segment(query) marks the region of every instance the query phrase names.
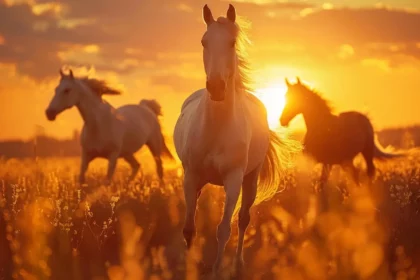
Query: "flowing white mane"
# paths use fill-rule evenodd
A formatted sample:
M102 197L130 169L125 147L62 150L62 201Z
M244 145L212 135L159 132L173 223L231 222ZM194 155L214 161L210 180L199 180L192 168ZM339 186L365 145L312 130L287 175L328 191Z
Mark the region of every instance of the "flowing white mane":
M109 86L106 81L94 78L91 78L85 77L80 79L81 82L85 85L94 93L99 96L106 95L121 95L121 91L116 89Z

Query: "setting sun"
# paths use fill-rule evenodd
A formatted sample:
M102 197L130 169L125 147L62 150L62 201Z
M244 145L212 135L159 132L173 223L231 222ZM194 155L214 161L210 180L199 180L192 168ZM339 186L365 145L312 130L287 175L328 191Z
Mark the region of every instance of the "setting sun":
M265 106L267 110L269 127L272 129L279 127L279 119L283 109L285 105L285 94L287 90L286 86L282 84L277 84L264 88L258 89L255 95L262 101Z

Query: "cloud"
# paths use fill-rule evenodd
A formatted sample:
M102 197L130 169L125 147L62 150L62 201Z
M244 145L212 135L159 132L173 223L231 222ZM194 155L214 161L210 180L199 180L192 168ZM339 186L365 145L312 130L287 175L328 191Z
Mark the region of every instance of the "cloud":
M376 67L387 72L390 71L390 66L388 62L389 61L379 59L371 58L367 58L369 59L364 59L360 62L363 66L372 67Z
M77 65L94 65L98 71L109 71L121 74L128 74L140 71L145 75L160 76L163 68L174 74L174 69L186 69L194 74L201 65L201 50L200 39L205 29L201 19L201 10L206 1L200 0L169 1L165 0L142 1L134 0L122 0L117 3L113 0L98 0L82 1L60 0L52 2L48 0L34 0L15 4L8 2L0 2L0 63L14 63L18 72L39 80L56 74L59 67L64 64ZM251 20L253 26L251 36L257 48L262 49L266 46L275 46L262 55L277 58L284 58L292 63L296 56L310 56L321 61L339 51L338 59L351 56L360 59L370 58L387 59L386 57L405 56L416 58L420 55L415 44L420 42L420 12L412 10L393 9L382 6L370 8L339 8L327 3L317 6L310 2L262 0L252 1L237 0L234 4L239 14ZM396 52L383 49L379 50L380 58L369 46L373 43L379 43L405 46ZM227 9L227 1L219 1L209 3L214 15L225 14ZM299 46L297 49L284 46Z
M79 44L85 44L85 45L102 43L107 42L100 29L91 27L87 28L70 30L57 27L56 13L47 10L40 12L34 13L31 6L27 4L20 4L12 6L8 6L4 3L0 3L0 34L2 34L3 42L0 46L0 62L7 63L15 63L19 72L37 79L41 79L56 72L63 62L58 55L60 51L69 49Z
M253 4L268 7L280 9L301 9L310 8L314 6L314 4L309 3L305 2L291 1L268 0L236 0L230 1L224 0L227 2L234 2L234 4L240 3L238 4Z
M354 48L350 45L346 44L342 44L344 45L341 45L338 53L338 57L342 59L346 59L353 56L355 53Z
M316 13L313 13L302 19L298 25L305 28L305 33L313 31L319 32L317 34L330 34L329 40L334 41L345 41L349 39L357 43L378 42L407 42L420 41L420 30L416 27L420 25L420 12L410 12L405 10L401 10L384 8L370 8L350 9L336 9L322 10Z
M287 44L304 46L305 52L298 51L288 56L298 57L307 56L321 64L339 49L339 54L336 58L338 63L344 63L343 56L353 57L345 63L352 63L356 60L361 61L365 59L374 58L389 62L390 67L396 67L404 63L416 61L407 57L418 58L418 50L415 46L420 40L420 29L416 28L420 25L420 11L379 7L372 8L342 8L314 9L304 16L289 18L266 18L264 28L259 26L258 33L252 37L259 42L264 41L264 45L277 46L277 50L273 49L266 52L264 56L278 57L288 59L280 46ZM370 45L379 43L386 47L399 45L403 46L397 50L383 49L373 50ZM349 45L353 49L354 53L350 50ZM257 28L255 23L253 29Z
M204 79L186 77L175 74L170 74L168 75L156 75L151 77L150 80L151 85L168 87L175 92L182 93L191 93L198 89L203 87L204 83Z

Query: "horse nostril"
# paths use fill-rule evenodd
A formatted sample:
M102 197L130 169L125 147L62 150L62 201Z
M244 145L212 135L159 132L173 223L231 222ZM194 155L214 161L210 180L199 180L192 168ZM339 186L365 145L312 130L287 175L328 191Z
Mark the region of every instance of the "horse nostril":
M48 120L54 120L56 116L56 111L52 109L47 109L45 112L46 115Z
M218 86L218 87L220 91L224 91L226 87L226 85L224 81L220 80Z
M225 82L221 79L214 79L216 80L206 81L206 88L211 92L222 92L225 90L226 86Z
M284 118L280 118L280 125L284 127L288 127L288 123L289 124Z

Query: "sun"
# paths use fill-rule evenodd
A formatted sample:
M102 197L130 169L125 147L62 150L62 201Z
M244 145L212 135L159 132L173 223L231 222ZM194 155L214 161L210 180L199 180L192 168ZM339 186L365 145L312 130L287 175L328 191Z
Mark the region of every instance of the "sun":
M272 84L274 85L264 88L257 89L255 95L262 101L266 108L269 127L272 129L278 128L280 126L279 119L284 108L285 104L285 95L287 91L286 85L280 84Z

